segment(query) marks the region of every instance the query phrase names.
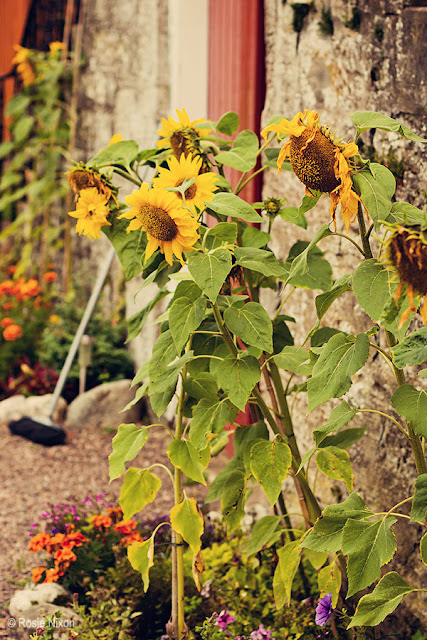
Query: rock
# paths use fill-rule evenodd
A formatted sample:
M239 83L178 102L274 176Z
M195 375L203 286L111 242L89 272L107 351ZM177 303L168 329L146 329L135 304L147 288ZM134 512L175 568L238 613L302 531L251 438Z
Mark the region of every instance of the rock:
M134 399L135 391L130 389L131 380L121 380L102 384L78 396L69 406L65 425L66 429L84 429L86 425L90 425L102 427L116 427L123 423L138 422L143 414L144 400L138 402L126 412L119 413L129 402Z
M40 396L34 396L26 397L22 395L15 395L0 402L0 423L7 423L13 420L18 420L24 416L28 416L34 419L40 418L48 416L52 394L47 394ZM66 401L60 397L53 414L53 421L59 423L63 422L67 406Z
M71 599L71 593L59 584L55 583L41 583L43 584L31 585L21 590L16 591L12 597L9 604L9 611L11 616L17 618L25 611L37 605L41 605L54 603L59 600L63 602Z
M46 618L59 612L60 616L53 621L53 625L55 629L53 636L55 638L68 638L71 630L77 627L81 621L80 617L73 609L48 603L41 605L35 605L19 613L17 617L10 617L7 623L10 630L14 633L14 637L19 639L26 640L35 632L37 628L43 627L47 628L45 621Z

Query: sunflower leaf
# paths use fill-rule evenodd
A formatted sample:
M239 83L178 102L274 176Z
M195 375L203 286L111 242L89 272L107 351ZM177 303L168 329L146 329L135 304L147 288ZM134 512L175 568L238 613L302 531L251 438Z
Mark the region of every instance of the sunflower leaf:
M220 192L215 194L214 198L209 202L208 207L210 209L221 215L234 218L238 218L248 222L262 222L262 218L251 205L246 202L236 195L230 193Z
M199 287L204 292L211 302L215 302L226 277L232 268L231 253L226 249L221 247L206 254L195 252L190 254L188 258L188 266L190 273ZM232 194L223 194L227 196Z
M340 397L347 392L351 385L351 376L357 372L365 363L369 354L369 340L366 334L361 333L356 338L339 333L332 336L320 349L320 356L314 365L312 376L308 381L309 412L330 398Z
M396 390L391 399L393 406L398 413L408 421L415 432L423 437L427 437L427 390L418 390L409 384L404 384Z
M427 518L427 474L422 474L417 477L415 484L415 488L411 511L410 517L412 522L418 522L423 523Z
M422 138L413 132L407 127L396 120L390 117L374 111L359 111L352 114L350 118L356 127L357 133L357 137L364 131L373 128L384 130L384 131L395 132L410 140L420 142L427 142L427 139Z
M379 221L386 219L390 212L392 204L391 199L394 194L396 186L396 182L394 177L390 170L386 167L377 163L370 163L369 168L365 168L355 172L352 177L356 192L360 195L363 203L374 222L378 225Z
M422 364L427 361L427 327L424 327L410 334L395 346L391 349L394 363L398 368L403 369L404 366L411 365Z
M232 148L228 151L224 151L217 154L215 158L216 162L226 165L243 172L249 171L255 167L259 145L258 138L254 132L249 130L244 130L239 133L234 141Z
M399 605L404 596L416 590L409 585L401 578L397 572L391 572L382 577L376 586L373 592L363 596L358 603L355 614L352 618L348 628L359 626L376 626Z
M271 320L267 312L261 304L256 302L249 302L241 308L234 306L228 307L224 312L224 321L229 330L240 338L247 344L257 347L269 354L273 349L272 334L273 329Z
M180 353L192 332L196 330L201 323L204 317L207 305L207 299L203 296L193 301L186 297L180 297L173 301L169 311L169 324L171 333L178 353Z
M111 165L116 166L122 166L130 172L131 168L130 166L136 158L138 154L138 144L133 140L128 140L124 141L121 141L106 147L93 157L86 163L89 168L95 167L100 168Z
M223 114L218 122L216 126L217 130L225 135L232 136L236 131L239 125L239 117L236 113L232 112L228 112Z
M217 377L221 386L227 394L231 402L243 411L248 400L251 392L255 385L260 379L260 369L258 360L252 356L235 357L230 355L222 360L219 364L217 370Z

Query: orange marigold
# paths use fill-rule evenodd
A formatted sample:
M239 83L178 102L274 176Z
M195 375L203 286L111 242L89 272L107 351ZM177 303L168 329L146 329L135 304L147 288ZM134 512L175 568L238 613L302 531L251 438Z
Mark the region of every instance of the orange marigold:
M123 519L123 513L121 507L110 507L106 509L107 515L111 517L114 523L115 522L116 522Z
M14 282L12 280L8 279L0 283L0 295L4 295L5 293L9 293L13 290L14 286Z
M21 337L22 337L22 329L19 325L13 324L11 324L5 328L3 332L3 336L6 341L13 341Z
M56 280L58 277L57 273L53 271L49 271L44 274L43 278L46 283L50 283Z
M55 563L58 564L67 563L74 562L77 558L76 554L69 548L63 547L56 551L54 555Z
M55 569L46 569L46 576L44 582L44 583L48 583L57 582L62 574L59 572L57 568L53 568Z
M75 546L78 547L82 545L83 543L87 542L87 538L82 534L79 532L74 532L72 533L68 533L65 539L63 544L65 548L66 547L71 548Z
M96 515L92 516L89 518L89 522L91 522L95 528L100 529L105 528L103 529L107 529L111 527L112 523L112 519L108 516L101 514L100 515Z
M1 320L0 324L2 328L5 328L13 324L15 324L15 322L12 318L8 317L6 317Z
M126 520L128 521L120 520L122 521L116 523L114 526L114 530L121 534L126 535L130 534L132 531L137 525L136 521L130 520Z
M64 533L58 532L52 537L51 538L46 545L46 550L50 553L58 548L63 545L66 536Z
M143 538L142 537L138 531L133 530L131 533L123 537L120 542L120 545L124 546L128 546L133 543L138 542L143 542Z
M35 552L44 549L51 540L51 535L45 532L40 532L34 536L31 540L29 544L29 548L31 552Z
M32 569L32 581L37 584L37 583L41 582L42 577L45 572L46 572L46 568L44 567L37 567Z

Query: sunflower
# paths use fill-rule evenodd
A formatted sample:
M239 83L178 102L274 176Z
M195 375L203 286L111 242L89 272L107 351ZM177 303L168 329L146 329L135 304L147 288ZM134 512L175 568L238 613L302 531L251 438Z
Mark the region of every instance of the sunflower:
M87 169L83 164L78 165L66 174L68 181L76 196L75 200L77 201L79 195L82 190L94 187L108 201L112 196L117 205L118 204L114 193L109 185L104 182L100 174L94 171Z
M182 154L179 159L172 157L168 160L168 168L160 168L158 177L153 180L153 186L165 189L176 187L181 185L185 179L194 179L193 184L188 187L185 192L185 204L197 216L196 206L200 212L204 208L204 204L210 202L213 198L216 187L215 183L219 176L213 172L199 173L202 166L202 158L198 157L186 156ZM181 193L177 192L171 192L178 198L182 201Z
M176 158L180 158L181 154L187 155L201 152L198 139L207 136L211 130L207 128L197 128L196 125L206 121L202 118L191 122L184 108L180 111L176 109L179 121L174 120L170 115L168 119L162 118L161 121L162 128L156 132L164 139L157 141L158 148L171 148Z
M305 110L296 114L292 120L282 119L280 123L267 126L261 133L266 141L269 132L276 132L280 138L289 134L289 141L282 147L277 160L278 172L280 172L285 158L289 157L294 172L300 180L306 187L306 194L312 196L309 189L330 193L331 197L330 213L335 224L335 214L337 206L341 202L341 214L348 230L350 223L357 216L358 202L362 201L352 188L351 168L347 160L358 153L358 146L354 143L344 144L334 139L328 127L320 126L318 112Z
M24 86L32 85L35 81L35 75L33 67L30 60L31 54L30 50L19 45L14 45L14 49L16 53L12 59L12 64L17 66L17 71L22 81Z
M411 312L416 312L416 307L414 301L414 295L425 296L420 312L424 325L427 325L427 232L419 225L401 224L391 227L393 232L387 243L387 262L397 272L400 282L395 292L394 299L397 305L403 288L406 288L410 307L403 313L399 324L399 328L403 326Z
M83 234L92 239L100 239L101 226L110 226L111 224L107 219L109 212L106 197L99 192L97 188L94 187L90 188L85 188L81 190L76 206L76 210L67 214L77 219L76 231L79 235Z
M172 266L173 254L175 254L183 265L182 252L189 252L193 250L193 246L199 237L197 231L199 224L188 210L184 209L175 194L159 188L149 188L148 183L142 183L141 188L124 199L131 208L118 217L131 220L126 232L141 229L146 232L148 241L145 252L145 261L159 248L164 255L167 262Z

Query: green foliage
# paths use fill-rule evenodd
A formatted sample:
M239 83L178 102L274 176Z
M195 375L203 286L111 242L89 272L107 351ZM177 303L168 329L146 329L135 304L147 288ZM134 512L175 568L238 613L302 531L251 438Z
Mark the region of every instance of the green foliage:
M321 10L320 20L318 22L319 31L321 35L332 36L334 32L334 29L331 9L330 6L322 5Z
M399 225L415 224L424 229L424 213L408 203L392 203L396 187L397 161L390 156L389 169L375 156L364 162L354 145L337 146L324 126L316 130L335 147L333 171L339 169L341 183L331 193L333 213L339 201L346 228L353 223L358 205L359 239L353 237L353 227L338 232L338 219L318 227L311 239L295 239L286 258L269 247L276 246L275 225L293 224L304 229L322 193L307 190L300 207L284 207L285 197L270 197L252 205L238 195L255 174L275 165L285 154L278 146L261 151L257 134L246 130L236 134L240 120L236 113L225 113L217 123L183 121L181 112L172 137L163 129L162 150L139 150L131 140L113 144L90 161L91 166L139 182L138 168L147 163L156 171L165 160L184 152L202 159L201 177L214 172L217 187L195 209L179 209L181 217L174 218L177 235L170 241L175 229L158 208L150 209L150 231L127 231L115 223L107 231L128 277L142 273L144 287L154 282L158 289L129 321L129 340L140 334L153 308L165 298L168 305L158 320L160 331L149 358L134 377L135 401L147 393L154 412L161 416L175 399L175 419L140 429L133 425L122 425L114 440L110 463L110 478L118 478L157 428L165 427L169 462L167 480L174 504L168 516L172 531L173 596L171 624L178 638L186 631L181 603L183 581L191 566L195 587L203 582L202 595L187 596L187 624L201 624L200 637L219 640L218 609L231 611L235 635L245 640L262 624L272 626L280 638L320 637L312 618L301 627L299 605L295 615L283 606L292 602L296 592L303 601L317 582L315 595L332 593L333 606L339 609L342 619L334 613L334 625L377 624L394 609L406 592L403 588L387 602L382 592L387 575L375 586L397 549L393 530L401 505L412 500L412 522L424 522L427 467L421 438L427 437L424 415L425 391L404 383L401 368L426 361L423 328L404 338L415 308L407 296L409 282L398 284L399 273L386 246L377 251L369 244L372 231L385 238ZM397 496L395 505L384 505L384 512L374 513L352 487L358 485L358 470L351 467L351 446L365 434L368 423L346 428L358 412L372 410L352 406L349 399L334 401L350 391L356 375L361 379L370 356L384 358L399 385L390 402L403 419L397 423L385 406L374 410L408 436L419 478L413 496ZM219 501L229 542L204 550L205 573L201 556L203 522L197 502L183 491L184 482L206 485L210 461L229 441L227 426L242 421L241 410L251 422L234 428L234 456L210 483L205 502ZM161 479L151 471L161 463L153 462L149 468L127 470L119 499L126 519L155 501ZM376 326L353 336L351 312L334 327L322 324L329 309L350 293ZM129 556L147 590L156 570L156 531L129 547ZM366 129L379 128L418 143L424 140L390 117L372 112L358 112L351 117L358 137ZM238 542L248 496L259 484L275 511L258 521L249 539ZM328 401L327 420L314 428L312 446L302 456L296 412L308 404L309 413ZM331 480L343 482L350 495L342 502L321 507L316 496L313 466ZM352 245L346 274L335 277L328 256L331 237ZM284 481L293 472L304 527L297 529L289 522ZM200 176L189 176L168 190L178 208L189 203ZM295 29L299 35L312 4L293 4ZM289 116L290 127L307 127L314 114ZM224 176L224 165L241 172L234 190ZM350 597L368 588L352 620ZM159 243L151 258L143 262L147 239ZM270 123L279 124L279 144L285 144L285 124L276 116ZM295 319L285 313L288 296L294 295ZM280 168L291 171L298 168L292 155ZM218 223L209 229L201 215L206 211ZM182 239L197 222L198 227L187 247ZM330 11L324 6L320 24L331 23ZM264 296L266 288L277 294L275 306ZM425 561L426 541L420 540L420 563ZM214 593L209 591L219 574L224 580ZM379 602L377 614L370 616L370 600ZM304 321L309 317L316 322L305 335ZM360 264L353 257L355 244L363 255ZM319 167L320 174L331 158L322 158ZM308 138L304 146L314 148L314 137ZM148 215L148 203L137 214ZM265 230L252 226L265 222Z

